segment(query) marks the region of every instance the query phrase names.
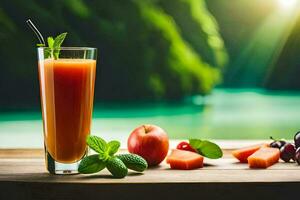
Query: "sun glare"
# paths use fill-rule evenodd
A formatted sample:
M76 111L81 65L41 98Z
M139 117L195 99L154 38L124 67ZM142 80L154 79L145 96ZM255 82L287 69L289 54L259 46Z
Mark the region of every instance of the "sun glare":
M296 6L298 0L278 0L278 2L280 6L281 7L285 9L290 9L294 7L295 6Z

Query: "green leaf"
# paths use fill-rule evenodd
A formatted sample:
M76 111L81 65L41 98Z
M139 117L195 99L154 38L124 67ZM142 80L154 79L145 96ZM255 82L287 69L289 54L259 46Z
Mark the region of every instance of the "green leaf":
M51 58L52 56L52 50L48 48L45 48L44 51L44 58Z
M54 59L58 59L59 58L60 48L67 34L66 32L64 33L63 33L59 35L55 38L53 43L53 47L48 46L52 49L53 52L53 55Z
M108 146L105 140L99 137L95 136L88 136L86 141L89 147L95 151L100 154L104 154L107 150Z
M199 148L202 142L200 139L189 139L189 144L195 149Z
M63 42L67 34L66 32L64 33L63 33L57 36L54 40L53 47L54 49L62 47L61 46L61 45Z
M216 144L206 140L205 140L203 141L202 142L200 148L199 148L196 150L201 152L202 155L208 158L215 159L221 158L223 155L223 153L220 147Z
M38 47L45 47L45 44L39 43L41 44L37 44Z
M106 163L98 159L98 155L97 154L93 154L95 155L88 156L84 158L83 159L80 163L78 169L79 172L83 174L87 174L94 173L98 172L105 168L106 164Z
M100 160L104 162L105 162L111 158L111 157L108 153L107 151L103 153L99 153L98 158Z
M118 141L112 140L114 141L110 141L108 144L108 153L111 157L112 156L119 150L120 146L120 142Z
M223 155L223 153L220 147L216 144L212 142L205 140L194 139L190 139L189 142L192 147L197 150L198 153L208 158L214 159L221 158Z
M52 49L53 49L54 41L53 37L48 37L47 39L48 47Z

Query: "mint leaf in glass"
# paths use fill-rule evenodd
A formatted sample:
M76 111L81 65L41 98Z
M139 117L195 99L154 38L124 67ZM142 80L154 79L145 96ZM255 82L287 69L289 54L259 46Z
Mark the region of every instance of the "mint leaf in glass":
M54 39L53 48L60 48L62 43L63 43L64 40L67 34L66 32L64 33L63 33L59 35Z
M50 36L47 39L48 48L45 49L45 58L51 58L58 59L59 57L60 49L63 42L66 37L67 33L66 32L59 35L54 38ZM37 46L41 47L45 47L45 45L43 44L37 44Z
M54 59L58 59L59 57L60 48L67 34L66 32L64 33L63 33L59 35L54 39L53 48L53 53Z
M54 41L53 37L48 37L47 39L48 47L52 49L53 49Z

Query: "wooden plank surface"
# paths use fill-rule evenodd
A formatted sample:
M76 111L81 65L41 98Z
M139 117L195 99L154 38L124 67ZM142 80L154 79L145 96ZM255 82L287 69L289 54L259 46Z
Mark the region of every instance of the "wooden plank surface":
M202 195L212 198L225 197L229 198L243 196L243 192L251 192L244 199L250 198L254 194L266 195L267 199L274 195L273 200L281 197L270 192L276 190L285 193L285 198L290 195L299 190L300 184L300 166L294 163L279 163L265 170L257 170L249 169L247 164L243 164L237 163L235 159L230 156L230 150L224 150L224 158L216 160L212 160L206 159L204 168L189 171L179 170L171 170L165 162L158 167L148 169L143 174L130 172L128 176L123 179L112 179L108 171L104 170L98 174L94 175L51 175L46 172L43 155L43 150L39 149L0 149L0 199L57 199L61 198L66 199L79 199L85 195L89 196L93 199L91 194L100 195L108 197L120 198L124 196L120 193L114 193L114 190L122 191L130 198L138 194L142 195L145 193L158 192L167 195L168 191L172 191L171 195L175 197L183 197L183 194L193 197L202 192ZM48 194L48 190L53 192L58 195ZM214 189L219 190L218 194L214 194ZM143 198L150 199L150 195ZM73 193L70 191L78 191L78 193ZM255 193L251 194L253 188ZM196 191L198 187L201 191Z

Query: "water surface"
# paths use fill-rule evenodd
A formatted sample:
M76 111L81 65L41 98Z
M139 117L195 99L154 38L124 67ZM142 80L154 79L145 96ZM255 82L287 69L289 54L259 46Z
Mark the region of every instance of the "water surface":
M240 90L216 89L213 94L205 98L199 97L191 98L183 102L140 103L114 103L96 104L94 111L92 129L92 133L103 137L107 139L118 139L125 142L130 132L136 127L145 123L158 125L165 129L171 138L176 139L196 137L199 138L222 139L267 139L270 135L280 138L291 138L294 133L300 128L300 93L284 92L268 92L256 89ZM39 111L31 112L10 112L0 113L0 147L42 147L43 144L41 115Z

